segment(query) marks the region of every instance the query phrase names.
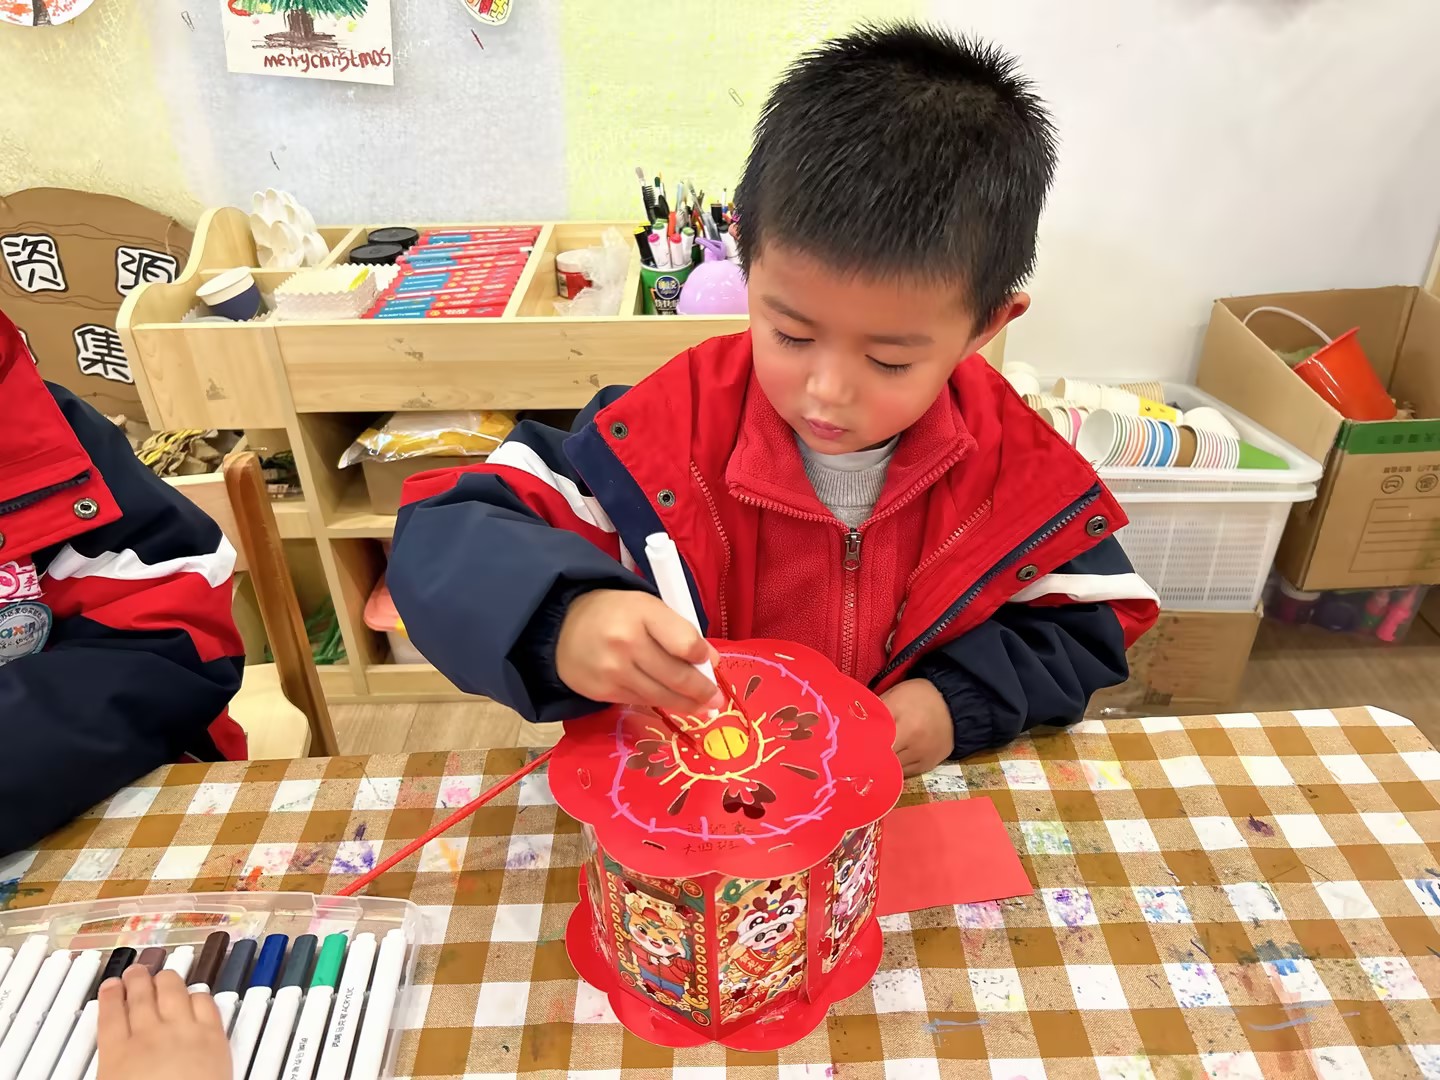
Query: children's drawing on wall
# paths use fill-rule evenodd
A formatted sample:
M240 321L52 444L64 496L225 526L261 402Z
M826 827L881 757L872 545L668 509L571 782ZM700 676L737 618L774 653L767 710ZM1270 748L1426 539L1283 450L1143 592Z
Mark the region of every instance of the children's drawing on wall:
M240 73L263 74L393 85L393 60L390 0L221 0L228 71Z
M0 0L0 23L34 27L63 24L78 16L91 6L94 0Z
M506 22L514 5L515 0L462 0L467 10L476 18L482 22L491 25L500 25Z

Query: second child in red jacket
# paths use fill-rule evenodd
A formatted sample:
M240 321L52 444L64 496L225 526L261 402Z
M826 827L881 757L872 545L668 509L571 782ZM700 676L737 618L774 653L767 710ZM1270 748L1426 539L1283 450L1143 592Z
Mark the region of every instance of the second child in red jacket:
M643 538L663 528L677 543L710 636L787 638L816 649L882 695L896 718L896 751L909 774L1009 740L1033 725L1078 720L1093 692L1127 677L1125 650L1156 619L1156 596L1132 570L1113 535L1126 518L1092 471L975 353L1030 304L1018 287L1033 267L1036 227L1054 168L1053 128L1041 104L1002 52L933 30L893 25L859 30L800 57L777 86L763 112L740 189L740 245L748 276L750 331L697 345L630 390L604 390L567 433L524 422L486 464L412 478L397 524L389 586L415 645L462 689L495 697L534 720L555 721L616 701L695 712L715 691L691 665L708 657L708 645L655 596Z

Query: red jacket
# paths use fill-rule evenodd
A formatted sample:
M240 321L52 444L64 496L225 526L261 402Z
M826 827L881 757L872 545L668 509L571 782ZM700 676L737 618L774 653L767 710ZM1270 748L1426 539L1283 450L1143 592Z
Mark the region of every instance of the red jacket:
M211 520L137 461L122 433L104 417L64 389L43 383L16 328L0 314L0 667L0 855L28 845L146 772L181 758L245 757L245 736L224 709L239 685L244 652L231 615L231 575L236 554Z
M723 638L777 637L812 646L879 691L907 677L929 677L944 693L956 719L958 754L1005 741L1034 722L1076 720L1094 690L1126 678L1124 649L1153 623L1158 610L1154 594L1130 568L1113 536L1126 518L1092 471L978 356L958 365L946 394L900 439L873 515L856 531L836 520L812 492L793 433L757 388L748 333L705 341L626 392L603 391L564 441L556 430L524 422L486 464L419 475L408 483L389 571L391 591L415 645L463 688L496 697L531 717L551 720L588 707L553 678L553 641L568 601L590 587L650 588L643 537L663 527L677 542L710 634Z

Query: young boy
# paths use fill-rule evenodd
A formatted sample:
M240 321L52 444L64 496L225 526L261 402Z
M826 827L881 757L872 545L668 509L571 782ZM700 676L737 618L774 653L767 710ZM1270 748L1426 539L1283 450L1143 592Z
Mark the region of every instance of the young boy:
M389 584L414 644L462 689L495 697L533 720L556 721L617 701L693 713L716 693L691 665L708 657L708 645L657 599L644 554L646 535L664 529L678 544L709 636L789 639L816 649L885 698L897 725L896 751L908 775L1007 741L1033 725L1078 720L1093 691L1126 678L1125 649L1155 621L1158 603L1112 538L1126 518L1092 471L975 353L1030 304L1018 287L1034 266L1036 225L1054 169L1054 135L1045 110L1004 53L933 29L897 25L862 29L801 56L770 94L740 186L740 245L748 276L750 331L697 345L628 391L604 390L580 416L572 434L523 423L486 464L414 478L398 520Z
M240 685L243 648L231 614L231 576L236 555L215 523L141 464L116 426L72 394L42 381L17 328L0 313L0 741L0 856L30 845L142 774L183 757L208 760L245 757L245 734L224 710Z

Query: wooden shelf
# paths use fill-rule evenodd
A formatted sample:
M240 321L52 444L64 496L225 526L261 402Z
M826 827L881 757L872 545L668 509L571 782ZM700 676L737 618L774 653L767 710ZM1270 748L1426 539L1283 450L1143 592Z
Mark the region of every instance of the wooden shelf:
M393 665L383 636L364 626L363 608L385 567L380 541L391 538L396 517L371 510L361 470L337 468L343 450L375 414L403 410L518 409L579 409L604 385L634 383L705 338L745 331L747 317L644 317L638 254L631 253L621 314L603 317L556 316L554 261L559 252L597 244L612 227L628 239L629 222L520 223L541 226L536 243L502 316L496 318L220 323L182 323L201 283L234 266L254 267L259 259L244 210L220 208L207 211L198 223L189 261L176 281L145 284L128 294L115 320L149 423L155 429L218 428L265 432L266 445L287 445L293 451L304 495L274 503L282 538L311 542L290 546L291 575L306 581L303 603L319 603L328 589L350 662L319 669L326 698L336 702L485 700L463 694L431 665ZM323 266L342 262L370 228L358 224L320 229L332 249ZM255 270L262 291L272 290L288 276L288 271ZM1003 336L984 352L999 367ZM454 227L455 223L415 224L416 228Z
M339 538L366 538L389 539L393 534L396 518L394 514L377 514L372 509L361 471L357 466L346 471L355 474L344 488L337 507L327 518L326 531L329 536Z
M431 664L410 664L380 663L368 665L365 670L366 680L371 697L410 701L485 701L490 699L466 694L455 686Z
M309 508L303 496L291 496L280 498L272 498L271 504L282 539L313 539L314 533L309 514Z

